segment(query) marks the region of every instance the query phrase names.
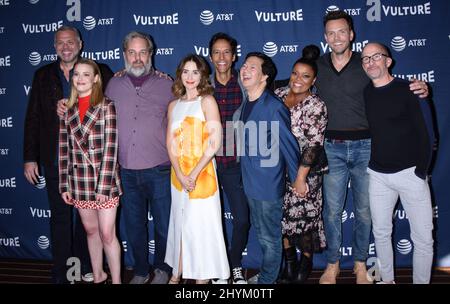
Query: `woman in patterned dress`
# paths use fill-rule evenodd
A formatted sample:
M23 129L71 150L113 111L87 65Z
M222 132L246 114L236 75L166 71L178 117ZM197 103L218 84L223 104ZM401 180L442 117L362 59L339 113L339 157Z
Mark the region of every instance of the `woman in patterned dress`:
M88 247L94 276L94 283L106 283L107 275L103 268L103 249L106 256L111 274L113 283L121 283L120 272L120 247L116 234L115 226L117 207L122 192L118 174L117 153L118 149L115 106L113 102L105 98L102 92L102 83L99 69L96 63L87 59L79 59L75 66L71 82L71 92L64 118L60 120L59 150L59 190L63 199L66 204L73 205L78 209L82 222L87 234Z
M178 284L182 275L184 279L195 279L198 285L208 283L210 279L226 280L230 277L229 267L223 233L220 197L214 156L221 145L222 128L218 106L212 94L213 90L208 81L208 70L206 62L199 55L188 55L179 64L172 90L174 94L178 99L171 102L168 109L167 147L172 166L171 179L171 191L172 201L165 261L173 270L169 284Z
M299 143L301 151L300 173L303 181L303 191L296 193L288 183L284 200L282 225L283 243L285 258L285 269L280 280L281 283L303 283L309 275L312 269L313 254L326 247L323 224L321 215L322 209L322 186L323 174L327 169L327 162L323 146L324 140L324 134L327 122L327 110L323 101L317 95L310 93L316 79L317 71L316 58L303 57L294 63L288 86L277 89L274 93L279 96L290 109L291 115L291 130ZM300 248L301 254L300 264L298 266L296 248Z

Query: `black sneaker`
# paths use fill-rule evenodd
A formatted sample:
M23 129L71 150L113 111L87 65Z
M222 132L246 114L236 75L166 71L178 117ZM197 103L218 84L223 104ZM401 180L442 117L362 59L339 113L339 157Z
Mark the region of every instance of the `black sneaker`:
M232 269L232 280L233 284L248 284L243 275L242 271L242 267L237 267Z

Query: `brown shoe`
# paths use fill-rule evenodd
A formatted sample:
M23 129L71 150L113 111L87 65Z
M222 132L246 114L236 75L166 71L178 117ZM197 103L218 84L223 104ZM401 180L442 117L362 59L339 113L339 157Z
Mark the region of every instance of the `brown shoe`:
M373 284L373 279L368 275L365 262L357 261L355 261L353 272L356 276L356 284Z
M319 284L336 284L336 279L338 276L340 272L339 263L339 261L333 264L328 263L326 268L319 281Z

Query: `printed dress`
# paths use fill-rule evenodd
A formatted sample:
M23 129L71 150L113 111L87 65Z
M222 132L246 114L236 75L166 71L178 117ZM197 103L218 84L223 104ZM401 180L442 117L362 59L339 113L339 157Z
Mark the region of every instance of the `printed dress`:
M306 180L310 190L304 198L297 196L288 182L287 189L284 199L283 209L282 230L283 236L288 238L291 244L296 245L300 250L312 253L322 250L326 245L322 216L322 192L323 174L328 170L326 156L323 148L324 138L324 134L327 122L327 110L325 104L318 96L313 94L300 103L290 109L291 117L291 131L298 140L301 152L301 165L311 167ZM289 87L284 87L276 90L275 93L284 101L289 92Z
M184 191L172 167L171 178L171 192L172 200L165 262L173 268L173 275L181 273L183 278L201 280L216 278L221 279L228 279L230 275L228 262L222 227L222 219L220 198L214 157L204 168L198 176L195 189L190 192ZM208 134L205 128L205 119L201 105L201 97L193 101L184 101L178 100L172 111L172 122L169 127L171 132L175 134L176 146L176 153L181 170L185 175L189 174L201 158L208 139ZM180 250L182 257L182 269L179 271L179 264Z

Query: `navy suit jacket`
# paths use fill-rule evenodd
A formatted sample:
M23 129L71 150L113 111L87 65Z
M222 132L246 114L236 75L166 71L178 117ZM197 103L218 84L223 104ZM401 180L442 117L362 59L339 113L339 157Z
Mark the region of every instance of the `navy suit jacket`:
M298 143L291 131L291 127L290 114L289 110L279 98L275 96L266 89L255 104L248 118L247 122L244 127L242 120L242 113L248 101L244 101L241 106L235 113L233 117L235 124L238 156L240 157L244 190L247 196L253 199L258 200L272 201L281 198L284 194L286 187L286 172L293 183L296 179L300 158L300 151Z

